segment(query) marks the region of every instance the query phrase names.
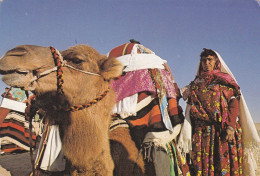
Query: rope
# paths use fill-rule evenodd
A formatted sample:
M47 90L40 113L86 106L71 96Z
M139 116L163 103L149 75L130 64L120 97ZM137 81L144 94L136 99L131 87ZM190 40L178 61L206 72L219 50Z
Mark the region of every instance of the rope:
M63 69L62 64L63 60L62 57L58 51L54 48L50 46L51 52L53 56L55 61L55 65L57 66L57 88L58 86L57 91L57 93L61 95L62 94L64 94L63 89L63 82L64 84L63 75Z
M109 87L108 89L103 92L103 93L96 98L89 102L83 105L76 105L71 107L67 109L66 110L66 111L70 111L72 112L84 109L89 107L97 103L101 100L106 96L110 89Z
M97 76L101 76L101 75L94 73L82 70L76 68L72 66L65 63L63 63L65 64L63 65L67 67L75 70L78 71L88 74Z
M30 156L32 168L32 174L33 176L35 175L34 160L33 156L33 152L32 147L33 149L32 133L32 120L35 114L31 112L31 100L29 99L29 95L28 91L25 91L26 95L28 100L26 109L25 114L26 119L29 121L29 136L30 152Z
M57 61L59 62L58 60L60 60L59 64L61 69L62 65L63 67L67 67L72 69L83 73L92 75L96 76L100 76L102 75L91 72L86 71L78 69L72 66L67 64L65 60L63 60L61 55L58 50L57 50L54 48L50 46L50 48L52 52L54 58L58 57L61 58L57 60L57 59L56 58L55 63L57 66ZM29 81L33 82L46 75L50 74L50 73L58 70L58 67L56 66L54 67L48 70L46 70L36 76L35 76Z

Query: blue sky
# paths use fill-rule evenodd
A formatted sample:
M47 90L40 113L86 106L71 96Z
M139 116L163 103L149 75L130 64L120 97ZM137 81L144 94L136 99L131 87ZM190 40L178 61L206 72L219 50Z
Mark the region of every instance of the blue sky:
M64 50L71 46L78 44L87 44L97 49L100 53L105 54L115 47L127 42L132 38L138 40L168 62L168 64L172 70L175 80L181 88L194 79L199 59L199 55L203 48L210 48L219 52L235 76L239 84L244 95L251 113L255 122L260 122L260 97L259 93L260 81L260 0L0 0L0 54L2 56L7 51L18 45L25 44L31 44L45 46L53 46L60 50ZM3 92L6 85L0 80L0 91ZM185 109L185 103L181 100L181 104Z

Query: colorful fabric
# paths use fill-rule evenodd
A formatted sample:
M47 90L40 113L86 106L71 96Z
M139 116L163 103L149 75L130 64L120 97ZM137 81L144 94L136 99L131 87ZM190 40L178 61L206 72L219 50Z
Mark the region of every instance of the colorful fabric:
M26 102L28 98L29 100L30 98L30 97L34 96L32 92L29 91L29 97L27 98L25 91L19 88L11 88L10 92L12 96L12 98L13 98L17 101L22 102Z
M199 84L191 84L192 94L190 98L191 110L191 120L193 124L193 130L192 143L193 153L192 157L193 163L195 167L195 171L196 175L242 175L242 131L240 127L239 123L236 123L235 131L235 138L231 143L225 140L225 130L227 126L229 120L228 111L229 110L228 103L230 99L234 94L234 89L231 88L224 85L218 84L209 85L208 87L203 86L199 82Z
M115 57L120 60L119 58L127 56L129 60L124 63L125 69L132 65L136 69L130 71L124 72L122 76L112 81L111 86L116 94L116 100L117 104L114 109L113 112L118 114L124 118L125 118L125 115L129 115L127 119L131 125L135 126L139 126L152 127L156 124L161 124L158 126L163 126L167 129L172 130L171 117L178 114L177 102L177 95L178 90L175 90L176 86L170 71L166 69L163 65L164 61L158 57L161 62L156 62L154 63L151 56L155 56L155 53L142 45L134 43L126 43L111 50L108 55L108 58L113 58ZM139 99L143 92L149 96L151 95L153 98L150 103L145 105L144 108L140 109L135 112L133 112L136 108L137 104L141 101ZM146 65L153 64L156 65L151 67L141 69L136 65L141 65ZM136 101L136 96L134 96L138 94L138 101ZM137 60L136 56L140 56ZM169 111L169 110L175 109L173 111Z
M149 69L141 69L143 70L138 70L126 73L119 78L113 81L112 81L111 85L112 89L116 92L116 100L117 102L121 100L126 97L133 95L140 92L147 91L154 93L156 92L152 79L148 70ZM171 73L165 70L158 69L161 75L163 84L166 91L167 97L174 98L176 98L176 94L175 85L174 81L171 78Z
M149 69L150 74L155 88L156 88L156 93L158 100L161 114L162 118L162 120L167 130L173 131L173 127L171 123L169 115L167 109L168 104L166 95L166 91L163 83L161 74L159 73L158 69Z
M30 133L29 128L29 122L25 117L24 113L22 113L8 109L4 108L0 108L0 131L1 149L5 152L11 152L19 150L24 150L29 151L30 149L30 142L29 137ZM9 94L8 98L21 102L25 102L24 103L28 101L25 91L24 91L19 88L11 88ZM36 133L37 133L39 129L36 129L38 125L39 124L33 122L32 147L35 147L36 137ZM29 99L33 99L34 95L30 92L29 93Z
M163 128L164 128L164 125L162 121L161 111L158 102L158 98L151 99L151 102L146 106L145 106L138 111L137 112L135 116L130 116L126 118L126 121L133 127L146 127L150 129ZM168 111L170 118L174 118L175 117L173 116L178 114L177 102L176 99L170 98L169 97L168 104ZM150 93L148 92L143 92L138 95L138 96L143 99L146 97L150 96ZM139 98L138 102L141 102Z
M29 135L30 134L29 129L29 122L25 119L24 114L18 113L19 112L10 111L3 122L0 127L1 146L1 150L5 151L6 152L11 152L17 150L25 150L29 151L30 150L30 146ZM35 131L33 131L32 139L33 141L32 146L35 147L36 135Z

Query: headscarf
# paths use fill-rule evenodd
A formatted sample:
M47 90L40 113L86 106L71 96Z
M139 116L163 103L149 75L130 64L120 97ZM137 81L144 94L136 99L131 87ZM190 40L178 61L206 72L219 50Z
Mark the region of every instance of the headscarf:
M242 130L242 134L243 156L243 175L254 176L257 168L256 160L257 162L260 149L260 139L250 113L243 95L241 89L240 91L239 116L239 118ZM192 130L190 117L190 113L191 105L187 104L185 112L185 120L179 137L178 146L184 154L189 153L192 149L191 141L192 135ZM230 80L230 84L237 85L237 82L234 76L218 52L214 51L219 59L219 64L220 70L219 75L223 75L222 76L224 80ZM196 76L201 75L201 66L200 61L197 71ZM187 85L183 90L189 88ZM228 74L220 74L222 73L226 73Z

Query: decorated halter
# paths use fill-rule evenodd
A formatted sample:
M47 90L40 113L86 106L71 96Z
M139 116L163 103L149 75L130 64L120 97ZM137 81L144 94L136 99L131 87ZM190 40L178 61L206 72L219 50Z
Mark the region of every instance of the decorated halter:
M102 76L100 75L95 73L89 72L82 70L76 68L72 66L67 64L66 61L64 61L62 56L61 55L58 50L50 46L50 49L54 59L55 63L55 67L51 69L45 71L36 76L31 79L32 82L37 80L46 75L54 71L57 71L57 94L61 95L64 94L63 87L64 80L63 79L63 67L67 67L81 72L83 73L92 75L97 76ZM106 96L110 89L109 87L107 90L106 90L101 94L97 97L91 101L83 105L79 105L71 106L70 108L66 109L66 111L70 111L72 112L84 109L89 107L95 104L101 100Z

